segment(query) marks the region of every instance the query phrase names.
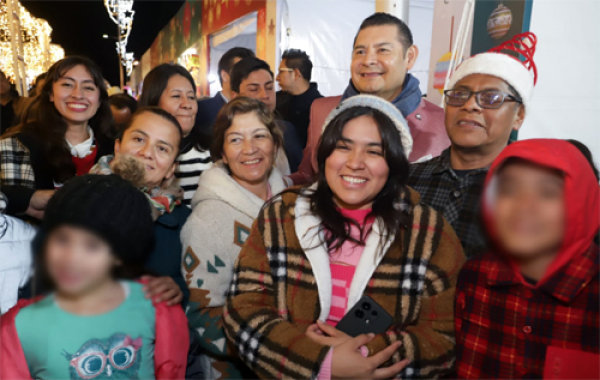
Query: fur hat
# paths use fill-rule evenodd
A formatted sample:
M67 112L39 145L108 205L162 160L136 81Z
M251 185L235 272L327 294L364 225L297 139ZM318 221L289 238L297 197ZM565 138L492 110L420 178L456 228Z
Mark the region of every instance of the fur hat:
M400 133L401 141L404 151L405 156L408 158L411 152L412 152L413 140L409 130L407 122L401 113L393 104L382 98L372 95L358 95L346 99L339 104L328 116L324 124L323 131L328 126L333 119L345 110L355 107L362 107L371 108L379 111L386 115L394 124Z
M537 42L537 37L531 32L525 32L517 35L512 39L484 53L478 54L469 58L460 64L456 70L451 76L446 89L453 89L456 84L462 79L473 74L483 74L497 77L504 80L516 90L521 98L526 112L528 111L533 92L534 87L537 81L537 69L533 59ZM515 52L524 57L523 61L512 55L507 54L505 51Z

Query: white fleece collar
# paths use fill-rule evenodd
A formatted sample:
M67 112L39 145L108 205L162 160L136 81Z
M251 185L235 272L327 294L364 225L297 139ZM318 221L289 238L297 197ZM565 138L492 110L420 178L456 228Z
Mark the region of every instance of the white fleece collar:
M192 200L192 207L204 200L218 200L227 203L232 207L245 214L252 219L256 218L261 207L264 205L265 201L243 187L232 178L222 161L218 161L210 168L204 171L200 177L199 186ZM272 168L269 180L269 184L273 195L277 194L286 188L282 175L276 168Z
M330 255L324 243L323 232L318 230L322 220L311 212L309 199L303 196L298 196L295 207L295 230L301 246L311 265L317 285L320 305L320 312L319 319L324 321L328 318L331 306L332 290L332 281L330 267ZM365 247L356 268L349 292L347 310L353 307L361 297L371 277L395 238L395 234L388 237L380 247L380 241L383 228L382 222L378 219L373 225L373 229L367 238ZM309 189L316 189L315 184Z

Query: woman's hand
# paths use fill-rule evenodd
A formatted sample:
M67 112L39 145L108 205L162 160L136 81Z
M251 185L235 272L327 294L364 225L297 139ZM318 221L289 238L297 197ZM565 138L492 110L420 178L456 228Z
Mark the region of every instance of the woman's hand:
M367 344L374 338L374 334L363 335L363 334L349 340L333 348L331 374L333 379L388 379L396 377L406 366L409 362L408 359L396 363L389 367L377 368L384 363L397 351L402 342L395 342L385 349L374 355L369 357L363 357L360 351L360 347Z
M318 320L316 324L310 325L307 329L306 334L309 338L317 343L328 346L334 347L348 340L352 339L350 336L330 325L324 322Z
M43 218L45 210L50 199L54 194L55 190L36 190L30 200L29 206L25 213L28 215L41 220Z
M147 281L143 288L146 294L146 298L151 298L154 302L158 303L166 301L169 306L180 303L183 299L183 293L175 281L170 276L160 277L145 276L141 278Z

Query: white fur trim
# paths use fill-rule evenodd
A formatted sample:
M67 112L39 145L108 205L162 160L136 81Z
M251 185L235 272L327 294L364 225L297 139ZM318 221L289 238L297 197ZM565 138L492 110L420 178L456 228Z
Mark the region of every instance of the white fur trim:
M298 238L299 242L311 265L315 279L319 296L320 310L319 320L324 321L328 318L331 306L332 290L332 283L329 258L329 254L325 246L321 243L323 236L319 233L320 219L310 211L310 203L306 197L298 196L296 203L294 212L295 216L295 231ZM310 188L317 188L315 184Z
M343 101L335 108L331 112L326 119L323 127L323 131L335 117L345 110L354 107L366 107L375 109L383 113L392 120L400 134L402 146L407 159L412 151L413 141L408 125L408 123L404 117L397 108L393 104L382 98L372 95L361 94L348 98Z
M321 220L310 211L310 203L306 197L298 196L295 207L295 231L301 246L311 264L317 287L321 309L319 319L324 321L329 317L332 299L332 283L329 254L326 247L322 242L322 237L319 231ZM374 272L395 238L395 234L391 234L381 247L380 240L383 228L381 221L376 221L371 232L367 238L363 252L356 267L355 273L350 286L348 299L347 310L349 310L356 304L363 294ZM310 188L315 189L316 183Z
M512 86L522 98L526 113L528 111L534 87L534 75L522 63L511 56L501 53L488 52L475 55L461 63L456 70L451 76L446 89L453 89L457 82L467 76L474 74L484 74L494 76L504 80Z

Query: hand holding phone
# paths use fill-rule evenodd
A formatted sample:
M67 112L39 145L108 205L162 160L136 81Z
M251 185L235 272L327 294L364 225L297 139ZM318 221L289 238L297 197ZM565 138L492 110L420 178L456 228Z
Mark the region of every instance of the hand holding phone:
M361 334L366 334L371 333L376 334L380 334L388 330L393 325L393 317L387 312L369 296L363 295L359 301L351 308L337 325L336 328L350 336L355 337Z
M380 380L394 378L406 367L409 362L407 358L388 367L381 367L381 365L390 359L400 346L401 342L395 342L381 351L371 356L367 357L362 356L359 350L361 346L367 345L375 336L371 334L367 335L363 334L349 340L333 348L333 352L331 372L332 378L343 379L369 379Z

